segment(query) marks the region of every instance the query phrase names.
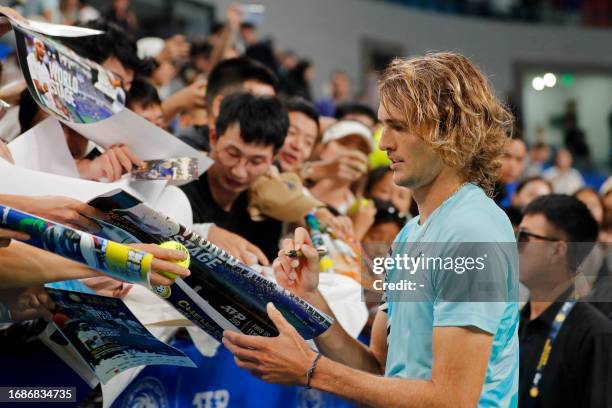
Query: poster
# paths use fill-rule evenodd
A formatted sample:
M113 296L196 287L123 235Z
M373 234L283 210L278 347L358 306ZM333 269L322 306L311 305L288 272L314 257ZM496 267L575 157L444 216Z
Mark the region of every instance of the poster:
M114 376L130 368L145 365L172 365L188 367L195 367L194 363L182 352L159 341L140 323L120 299L55 289L46 289L56 306L53 312L53 322L78 354L87 364L103 384Z
M108 214L109 220L103 223L102 235L114 240L125 242L161 243L167 241L176 241L182 244L189 250L191 258L190 275L184 279L177 279L173 285L155 287L154 291L169 302L184 316L220 342L223 330L238 331L249 335L276 336L279 332L267 316L266 304L271 301L304 338L311 339L325 331L333 320L305 301L231 256L195 233L158 212L124 191L116 190L91 200L88 204Z
M30 92L44 110L48 113L60 119L73 123L94 123L108 118L124 109L126 95L120 80L97 64L89 60L80 57L70 49L51 39L40 34L19 28L15 28L19 60Z
M205 154L194 149L125 107L126 94L120 79L115 75L98 64L80 56L67 47L41 33L25 29L21 24L14 27L18 58L28 88L33 98L44 111L79 134L105 149L117 144L126 145L140 160L161 160L169 158L193 158L193 164L197 163L197 168L189 164L185 169L184 176L167 179L170 183L179 185L192 181L194 173L201 174L213 163Z

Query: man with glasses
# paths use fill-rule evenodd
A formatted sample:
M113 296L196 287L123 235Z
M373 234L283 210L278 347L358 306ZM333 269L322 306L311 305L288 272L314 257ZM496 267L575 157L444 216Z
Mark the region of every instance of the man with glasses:
M597 224L586 206L574 197L563 195L548 195L537 198L527 206L517 236L520 258L520 279L530 290L530 301L522 308L519 330L520 348L519 407L612 407L612 398L608 388L612 380L612 325L605 316L588 303L579 301L574 291L573 281L580 264L592 248L598 234Z
M238 255L245 262L251 264L257 261L264 265L278 253L278 242L281 232L281 222L273 220L254 222L247 212L248 190L258 178L268 171L275 155L282 145L288 130L288 111L276 97L260 97L247 93L238 93L224 97L216 123L215 135L211 140L211 149L210 156L214 161L212 166L196 180L182 187L192 206L194 223L215 223L215 229L228 230L246 239L250 244L244 246ZM208 237L219 245L218 240L212 239L219 232L211 229Z

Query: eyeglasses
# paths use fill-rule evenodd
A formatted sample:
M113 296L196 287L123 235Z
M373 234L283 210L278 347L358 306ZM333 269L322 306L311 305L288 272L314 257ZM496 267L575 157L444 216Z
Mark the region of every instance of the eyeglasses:
M237 166L240 162L245 161L244 166L248 172L252 173L265 167L267 167L268 163L264 158L260 156L250 157L245 155L235 147L230 145L222 148L217 149L217 155L219 160L224 166L229 167Z
M532 233L524 230L519 230L516 234L516 238L517 242L522 243L530 242L530 238L534 238L551 242L556 242L560 241L560 239L551 237L544 236L537 234Z

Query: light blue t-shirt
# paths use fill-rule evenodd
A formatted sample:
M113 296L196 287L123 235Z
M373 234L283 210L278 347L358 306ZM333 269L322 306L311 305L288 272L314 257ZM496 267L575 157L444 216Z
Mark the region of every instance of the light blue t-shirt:
M386 376L431 380L432 360L432 335L434 326L459 327L473 326L493 335L493 345L485 380L478 407L517 407L519 348L517 335L519 322L518 299L518 255L512 226L504 212L478 186L466 184L433 212L423 225L418 225L419 217L412 219L400 232L394 243L393 256L407 254L416 257L435 254L440 256L440 263L433 261L411 275L395 265L387 270L387 283L411 279L419 283L417 301L398 295L397 291L386 291L389 328ZM466 245L471 255L486 252L482 260L487 269L457 273L449 262L450 271L442 268L442 260L459 264L462 257L452 257L466 254L465 243L479 243ZM463 297L463 286L470 293Z

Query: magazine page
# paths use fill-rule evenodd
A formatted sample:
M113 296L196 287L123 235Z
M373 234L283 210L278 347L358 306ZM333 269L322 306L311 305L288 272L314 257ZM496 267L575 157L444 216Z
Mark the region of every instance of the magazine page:
M146 366L138 366L119 373L106 383L101 383L102 396L102 407L104 408L113 406L114 402L121 394L144 369L146 369ZM157 338L163 342L166 343L170 341L176 331L176 328L154 328L148 327L148 330Z
M15 139L7 145L17 166L47 173L55 174L67 177L80 178L76 164L70 152L60 122L52 117L49 117Z
M199 176L213 163L205 154L193 148L125 107L126 94L119 79L111 72L94 62L79 56L69 48L54 40L34 31L16 27L14 31L17 44L18 59L29 90L37 104L47 113L103 148L107 148L116 144L123 144L142 160L151 160L189 158L194 158L193 173ZM186 183L192 179L179 178L171 182L178 185Z
M213 161L205 154L193 148L171 134L126 108L105 121L87 124L77 123L65 123L70 127L90 140L104 148L120 143L128 147L138 157L143 160L152 160L184 157L197 159L198 165L197 174L200 175L209 168ZM177 180L175 184L180 185L181 181Z
M126 177L112 183L104 183L63 176L40 171L31 170L0 159L0 170L3 176L0 180L0 190L4 194L9 194L29 196L55 196L59 195L85 202L97 196L119 188L124 190L144 201L157 204L159 200L164 199L163 205L167 206L167 197L175 201L179 199L176 194L166 194L166 188L178 189L172 186L167 187L165 181L131 181Z
M10 24L13 28L18 27L30 30L50 36L67 37L81 37L102 34L102 31L83 27L63 25L61 24L53 24L42 21L30 20L23 21L0 14L0 24Z
M20 28L14 28L18 57L29 91L42 109L49 114L68 123L92 123L106 119L124 109L126 94L119 79L96 63L81 57L67 47L41 34Z
M159 287L154 289L185 316L201 327L207 325L206 331L218 340L222 339L218 330L237 330L247 334L253 334L265 336L274 336L279 333L267 316L265 306L271 300L304 338L314 338L331 326L331 319L301 299L242 263L195 233L142 203L138 199L123 191L114 191L92 200L88 203L108 214L111 220L103 224L101 235L124 242L161 243L167 241L177 241L186 247L191 254L190 276L168 287ZM187 298L196 296L198 308L213 308L215 313L205 312L208 317L207 322L195 321L191 311L194 302L186 302Z
M46 327L44 331L38 335L38 339L51 350L69 366L92 388L98 385L99 381L91 368L84 358L80 355L74 347L62 333L57 328L51 321Z
M195 367L194 363L182 352L156 339L136 318L120 299L102 296L55 289L46 289L56 306L53 316L54 323L79 354L88 364L102 383L106 383L117 374L131 368L144 365L173 365L189 367Z

